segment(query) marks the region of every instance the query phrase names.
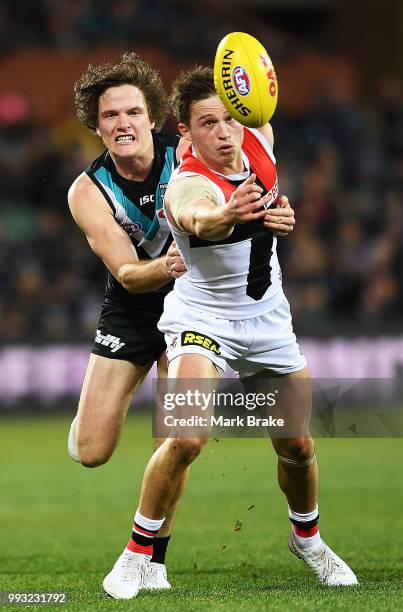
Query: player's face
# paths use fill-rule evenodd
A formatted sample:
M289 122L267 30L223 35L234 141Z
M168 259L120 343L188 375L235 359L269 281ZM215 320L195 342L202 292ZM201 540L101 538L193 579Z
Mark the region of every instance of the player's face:
M198 158L202 160L211 169L224 174L230 174L242 171L243 167L241 148L244 136L244 129L242 125L232 118L217 95L213 95L208 98L192 103L190 111L190 125L188 129L184 124L180 124L179 128L183 136L192 142Z
M97 131L110 153L120 158L127 158L146 155L153 147L151 131L155 124L150 119L143 93L135 85L125 84L107 89L99 98L98 113L98 127Z

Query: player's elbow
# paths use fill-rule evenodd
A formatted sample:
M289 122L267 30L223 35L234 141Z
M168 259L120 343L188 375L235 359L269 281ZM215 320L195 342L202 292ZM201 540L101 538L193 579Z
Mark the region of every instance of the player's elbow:
M122 279L118 279L123 288L130 293L136 293L135 288L132 283L128 280Z
M217 241L225 239L230 236L233 230L233 227L223 223L216 223L203 219L195 220L192 233L193 233L199 238L203 240L212 241Z
M136 272L134 264L123 264L119 269L116 277L118 281L122 286L126 290L131 293L136 293Z

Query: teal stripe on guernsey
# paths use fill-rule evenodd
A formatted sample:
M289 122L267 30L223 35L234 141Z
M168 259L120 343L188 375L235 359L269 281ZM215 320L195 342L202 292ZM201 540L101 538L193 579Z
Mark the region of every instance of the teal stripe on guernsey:
M143 214L141 210L125 195L120 187L113 181L111 173L104 167L100 167L94 174L97 180L105 187L112 191L118 203L123 207L131 221L140 223L144 233L148 233L153 223L147 216Z
M160 226L159 222L158 211L163 208L163 198L165 194L167 184L170 178L173 169L175 165L175 149L172 147L166 147L164 168L163 167L155 194L155 214L152 221L125 195L120 187L114 182L111 174L103 165L94 172L95 177L109 192L113 192L116 202L123 207L127 215L132 222L140 223L144 234L144 240L151 241L155 238Z
M166 185L168 182L175 164L175 151L173 147L166 147L165 162L160 178L160 183L156 189L155 200L155 206L156 212L153 221L146 234L145 239L152 241L159 229L159 224L158 211L163 208L163 199L166 189Z

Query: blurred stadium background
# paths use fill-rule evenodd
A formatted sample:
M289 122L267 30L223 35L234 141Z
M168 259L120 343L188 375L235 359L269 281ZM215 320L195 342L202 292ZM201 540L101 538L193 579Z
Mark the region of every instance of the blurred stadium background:
M180 69L196 62L212 63L217 42L229 31L245 30L261 39L271 54L279 76L280 94L278 111L273 119L281 192L288 195L297 213L297 231L281 244L281 258L286 289L292 305L296 331L317 377L394 377L401 373L403 362L403 196L403 56L401 52L403 4L390 0L380 10L376 1L350 3L339 0L248 0L248 8L239 0L221 2L172 0L39 0L0 1L0 152L1 174L0 209L0 403L3 413L34 406L57 410L78 395L99 312L106 273L69 217L65 194L72 181L100 151L100 142L75 119L72 98L73 83L88 63L117 58L123 50L136 50L160 70L167 88ZM167 127L175 130L172 118Z

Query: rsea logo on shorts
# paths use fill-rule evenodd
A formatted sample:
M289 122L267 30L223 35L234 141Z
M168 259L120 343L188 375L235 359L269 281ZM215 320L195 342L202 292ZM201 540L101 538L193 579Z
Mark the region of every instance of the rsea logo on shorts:
M220 345L213 339L207 336L194 331L184 331L181 335L181 346L194 345L199 346L209 350L218 355L220 355Z

